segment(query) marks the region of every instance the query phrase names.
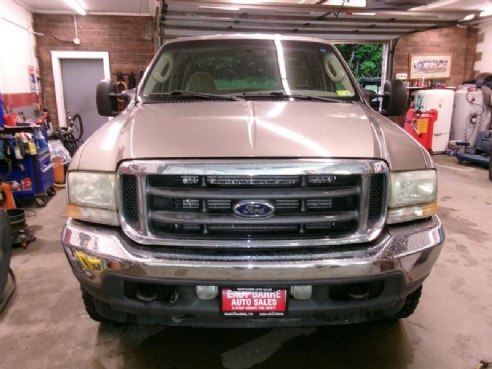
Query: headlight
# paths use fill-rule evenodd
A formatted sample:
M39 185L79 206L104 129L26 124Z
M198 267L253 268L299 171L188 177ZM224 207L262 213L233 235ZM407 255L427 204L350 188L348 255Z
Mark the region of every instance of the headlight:
M421 170L419 171L397 172L391 174L391 179L389 199L389 204L388 223L398 223L428 217L434 214L437 207L436 203L437 191L437 178L435 170Z
M117 212L115 189L115 174L111 173L103 173L75 171L68 174L68 190L69 204L68 208L69 216L77 219L100 223L115 225L119 224Z
M433 170L426 170L422 171L415 171L391 173L390 198L389 207L393 208L429 202L435 201L437 192L437 181L436 172Z

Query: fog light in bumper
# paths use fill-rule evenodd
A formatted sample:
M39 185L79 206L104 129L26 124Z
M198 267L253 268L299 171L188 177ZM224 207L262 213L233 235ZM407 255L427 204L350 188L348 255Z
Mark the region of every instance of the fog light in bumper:
M306 300L311 298L312 294L312 287L311 285L307 285L305 286L292 286L290 290L290 293L292 297L298 300Z
M196 289L195 287L197 297L201 300L210 300L215 299L218 295L218 290L219 292L218 286L196 286Z

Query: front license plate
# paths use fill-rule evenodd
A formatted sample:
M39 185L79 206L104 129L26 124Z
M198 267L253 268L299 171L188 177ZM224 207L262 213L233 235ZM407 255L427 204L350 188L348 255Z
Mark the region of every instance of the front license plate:
M263 288L236 288L232 289L226 288L221 289L221 310L224 316L237 317L284 317L287 311L287 289Z

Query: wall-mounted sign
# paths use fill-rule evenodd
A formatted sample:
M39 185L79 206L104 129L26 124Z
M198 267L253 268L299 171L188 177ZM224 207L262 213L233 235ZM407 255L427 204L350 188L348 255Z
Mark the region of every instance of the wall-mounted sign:
M410 55L409 62L410 79L437 79L450 78L452 57L449 55Z

